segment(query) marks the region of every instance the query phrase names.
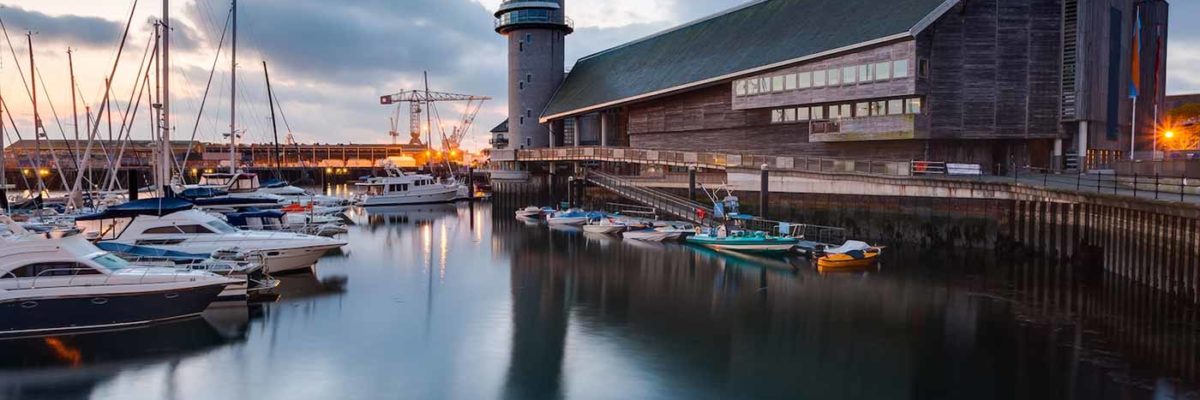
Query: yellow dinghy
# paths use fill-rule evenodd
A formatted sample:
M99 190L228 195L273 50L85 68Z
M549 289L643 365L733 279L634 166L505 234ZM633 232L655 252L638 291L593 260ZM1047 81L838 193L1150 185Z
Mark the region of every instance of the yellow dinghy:
M854 270L867 269L876 265L881 252L880 248L871 246L865 243L856 241L849 241L837 248L826 250L825 255L818 258L817 263L819 268L822 272L831 271Z

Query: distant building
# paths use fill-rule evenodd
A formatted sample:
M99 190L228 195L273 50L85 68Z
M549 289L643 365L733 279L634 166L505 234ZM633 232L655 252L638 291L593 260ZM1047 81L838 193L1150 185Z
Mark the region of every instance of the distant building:
M541 109L532 108L546 91L523 92L520 83L531 59L522 55L520 30L496 29L510 38L510 100L523 105L510 107L510 148L582 145L737 152L776 155L971 162L1006 170L1011 165L1051 168L1074 167L1082 159L1097 167L1128 156L1132 144L1138 153L1151 151L1156 105L1164 103L1168 3L1159 0L760 0L580 59ZM549 6L544 34L569 33L560 22L561 0ZM500 28L514 6L547 3L507 0L497 14ZM537 114L540 130L512 123L515 118ZM1131 143L1134 103L1129 95L1137 88L1137 143ZM549 67L560 67L554 57L543 57Z

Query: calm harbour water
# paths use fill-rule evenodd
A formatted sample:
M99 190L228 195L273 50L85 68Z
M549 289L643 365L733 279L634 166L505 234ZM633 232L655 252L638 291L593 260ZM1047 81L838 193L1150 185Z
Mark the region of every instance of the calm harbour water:
M1070 268L1041 262L1002 263L985 254L927 254L890 248L880 269L864 273L820 275L803 259L768 259L722 254L678 244L638 243L516 221L511 212L525 202L497 200L494 204L403 207L353 211L349 245L341 253L324 257L314 275L284 276L281 300L260 306L213 309L200 319L126 331L0 342L0 399L521 399L794 398L817 399L1124 399L1195 398L1199 354L1195 310L1169 306L1166 299L1107 278L1083 283L1070 278Z

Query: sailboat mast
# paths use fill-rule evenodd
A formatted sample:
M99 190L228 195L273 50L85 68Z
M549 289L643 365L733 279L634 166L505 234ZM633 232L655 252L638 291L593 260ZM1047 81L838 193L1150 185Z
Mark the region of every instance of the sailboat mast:
M161 174L162 184L160 188L160 195L164 197L168 195L167 185L171 178L173 166L173 156L170 144L170 132L171 128L170 121L170 34L172 26L170 21L169 0L163 0L162 51L161 75L162 91L160 95L161 109L161 119L159 174Z
M35 176L37 176L38 187L34 197L39 196L41 192L45 187L41 172L41 140L41 122L38 107L35 65L32 41L32 32L27 30L27 41L30 65L30 80L32 84L32 98L34 118L35 150Z
M236 101L237 93L236 89L237 47L237 0L232 0L232 30L231 53L231 81L230 104L230 174L236 174L236 160L235 151L237 135L236 124Z
M275 111L274 98L269 76L269 72L266 61L264 59L263 64L264 74L266 82L267 92L270 110L271 110L271 119L274 138L274 159L277 178L282 180L280 161L281 152L279 142Z

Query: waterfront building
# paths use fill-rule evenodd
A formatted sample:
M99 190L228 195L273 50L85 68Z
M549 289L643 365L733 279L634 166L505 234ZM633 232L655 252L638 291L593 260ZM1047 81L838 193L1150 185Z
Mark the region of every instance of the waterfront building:
M632 148L868 159L949 161L979 164L1001 173L1015 165L1054 169L1075 168L1083 161L1093 168L1151 151L1164 93L1168 3L1156 0L759 0L579 59L542 108L535 108L545 91L519 87L532 59L508 18L513 7L545 2L507 1L498 13L498 32L509 34L510 92L509 149L566 146L623 146ZM546 32L564 33L558 1ZM530 115L537 115L538 128L529 127ZM557 58L541 57L543 61L559 67Z

